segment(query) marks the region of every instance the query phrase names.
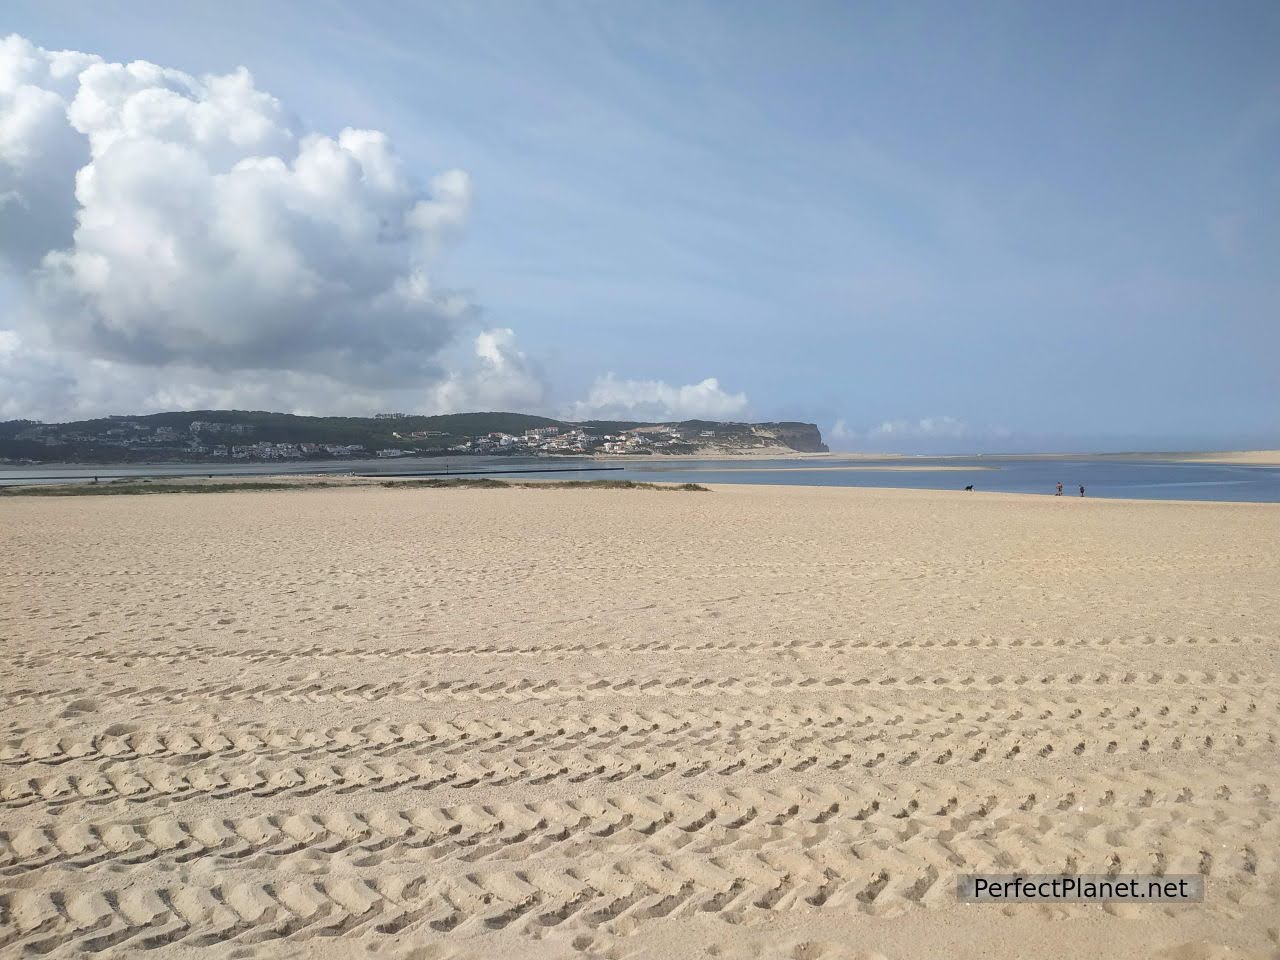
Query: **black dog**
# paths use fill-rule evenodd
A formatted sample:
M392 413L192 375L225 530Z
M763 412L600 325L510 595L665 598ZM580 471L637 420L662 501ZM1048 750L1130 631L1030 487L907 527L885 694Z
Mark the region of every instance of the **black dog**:
M971 492L975 489L973 484L969 484L964 487L964 490L967 491Z

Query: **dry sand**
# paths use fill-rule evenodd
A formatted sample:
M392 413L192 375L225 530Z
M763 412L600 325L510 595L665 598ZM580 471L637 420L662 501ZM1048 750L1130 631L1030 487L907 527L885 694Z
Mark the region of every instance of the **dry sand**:
M1249 451L1232 451L1212 453L1200 453L1188 455L1180 458L1185 461L1192 462L1247 465L1280 466L1280 450L1251 450Z
M1162 957L1178 959L1275 956L1280 919L1280 861L1277 649L1280 642L1280 506L1150 503L941 492L733 486L711 492L337 489L301 492L7 500L0 504L0 626L5 734L0 753L0 955L192 957ZM952 887L959 872L1157 872L1206 874L1204 905L958 905Z

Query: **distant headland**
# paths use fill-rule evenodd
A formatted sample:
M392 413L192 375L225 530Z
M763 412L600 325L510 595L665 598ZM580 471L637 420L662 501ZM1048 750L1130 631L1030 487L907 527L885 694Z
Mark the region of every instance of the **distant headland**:
M486 412L423 416L388 412L371 417L317 417L260 411L202 410L119 416L61 423L20 420L0 422L0 463L115 463L165 461L242 461L362 459L376 457L475 455L615 456L781 456L829 452L816 424L796 422L745 423L696 420L657 422L595 420L574 422L511 412Z

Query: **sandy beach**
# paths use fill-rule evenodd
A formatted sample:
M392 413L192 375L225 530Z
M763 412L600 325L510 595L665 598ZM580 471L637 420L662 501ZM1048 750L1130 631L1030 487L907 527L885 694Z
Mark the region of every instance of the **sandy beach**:
M1061 957L1266 958L1280 951L1280 675L1280 505L1113 501L954 492L720 485L710 491L338 489L139 497L16 498L0 501L0 643L4 736L0 749L0 955L207 957L785 957L790 958ZM1200 873L1207 878L1203 904L998 906L957 903L956 876L980 873Z
M1245 451L1231 451L1211 453L1199 453L1188 455L1182 459L1191 462L1195 462L1246 465L1275 466L1280 465L1280 450L1249 450Z

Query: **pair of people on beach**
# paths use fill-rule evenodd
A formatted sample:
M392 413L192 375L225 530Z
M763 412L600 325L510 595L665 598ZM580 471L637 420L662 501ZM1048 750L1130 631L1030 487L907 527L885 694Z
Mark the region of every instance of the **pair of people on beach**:
M1055 496L1063 496L1063 482L1058 482ZM1079 495L1084 498L1085 495L1085 488L1082 483L1079 487Z

